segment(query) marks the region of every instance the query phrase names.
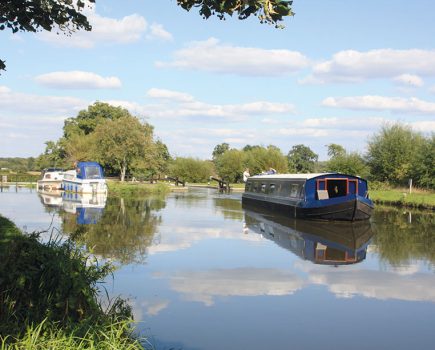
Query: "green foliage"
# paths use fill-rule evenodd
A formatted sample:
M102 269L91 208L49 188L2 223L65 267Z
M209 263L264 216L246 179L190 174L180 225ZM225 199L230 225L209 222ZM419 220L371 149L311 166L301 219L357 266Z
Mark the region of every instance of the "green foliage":
M63 223L62 230L76 241L81 243L90 249L92 253L120 264L143 263L147 257L147 250L152 243L155 234L161 222L161 218L158 212L165 207L164 197L150 196L148 191L146 198L139 197L136 190L132 196L126 196L124 191L122 197L117 196L108 198L103 214L96 225L78 225L74 214L62 212ZM120 184L120 188L112 183L110 184L110 194L113 189L122 190L128 190L129 184ZM154 185L153 193L159 189L166 190L168 185ZM143 189L150 186L137 185Z
M133 116L124 108L112 106L106 103L96 102L85 110L80 111L76 117L67 119L64 125L64 135L56 142L50 141L46 142L47 147L44 154L40 155L37 162L40 167L58 166L68 168L76 161L94 160L100 162L103 166L106 174L119 176L122 182L128 172L136 177L148 178L166 173L170 155L166 145L159 140L153 141L153 127Z
M143 124L136 118L130 115L111 120L107 120L96 127L94 133L91 134L93 138L93 149L94 159L98 161L103 165L110 165L119 171L121 180L123 182L128 168L135 167L144 170L153 159L156 152L153 142L152 136L153 128L148 124Z
M111 350L115 349L132 350L143 350L144 348L139 339L135 339L132 333L130 321L126 320L116 320L110 324L96 325L91 325L83 335L78 337L76 329L65 329L56 324L51 323L44 321L36 325L30 325L22 336L16 338L8 337L0 337L0 349L19 350L31 350L64 349L87 350Z
M231 149L222 154L217 158L216 163L216 169L217 173L220 177L226 181L231 182L239 182L242 178L242 174L245 168L246 161L246 157L245 152L235 149Z
M347 153L344 150L344 153L338 153L329 160L326 165L326 171L331 172L337 172L346 174L350 175L359 176L363 178L367 178L369 174L369 169L364 159L356 152Z
M198 7L200 15L207 19L214 14L220 19L225 19L225 15L231 15L235 14L242 20L247 18L252 15L257 16L262 23L274 24L277 27L279 27L278 22L282 21L284 16L293 16L294 14L291 9L292 1L274 0L232 0L228 1L216 0L177 0L177 3L184 9L188 11L194 7Z
M24 235L7 219L0 217L0 343L3 348L10 346L17 349L42 349L40 342L59 340L52 333L62 329L63 336L73 339L85 338L99 343L108 339L103 332L112 330L118 335L118 341L124 341L129 344L135 342L130 333L131 309L123 299L116 299L104 310L99 301L100 289L97 284L114 270L110 264L99 264L70 240L57 240L52 238L46 243L40 243L38 232Z
M125 108L113 106L107 103L95 102L94 104L89 106L86 110L81 110L76 117L67 119L64 124L64 137L68 139L71 135L76 134L81 136L93 133L98 125L110 120L116 120L123 117L127 117L131 116L129 112Z
M381 260L386 261L392 265L401 266L418 261L427 261L432 263L432 267L435 262L435 233L433 229L435 222L435 216L432 212L426 211L423 212L413 211L411 215L412 224L409 222L410 218L409 213L399 209L378 206L373 216L374 228L376 232L373 239L373 245L379 253Z
M269 170L269 168L273 168L279 173L288 173L287 161L286 157L282 153L280 149L270 144L267 148L259 146L254 146L244 153L246 153L246 159L245 164L250 170L251 175L260 173Z
M10 29L14 33L21 31L35 32L44 30L49 31L56 28L68 35L78 30L82 29L90 31L92 27L85 16L81 13L86 5L84 1L80 0L48 0L40 1L18 0L2 0L0 3L0 30ZM5 70L5 62L0 60L0 70ZM90 2L94 4L95 0L88 0Z
M431 134L431 138L424 139L423 144L418 152L415 156L412 166L411 175L415 182L418 186L428 188L435 189L435 134Z
M122 182L108 181L107 184L109 189L110 197L140 197L146 195L167 194L170 190L168 185L164 183L160 183L154 184L138 182Z
M181 180L195 183L206 182L209 180L210 176L214 174L214 166L212 162L205 160L201 160L189 157L177 157L171 162L169 166L168 175L175 178L177 177Z
M344 147L338 144L332 143L327 145L328 151L328 156L332 158L339 156L344 156L346 153L346 151Z
M13 158L0 158L0 168L2 168L9 169L1 172L7 173L9 171L19 172L23 172L35 170L39 170L38 166L37 166L35 158L31 157L27 158L22 158L17 157Z
M213 161L216 161L216 159L230 149L230 148L228 143L221 143L223 144L216 145L212 153L212 157Z
M318 158L318 155L312 151L309 147L302 144L300 144L292 147L287 156L288 160L289 168L290 172L299 173L307 173L314 172Z
M397 123L396 124L383 126L380 131L371 137L368 144L368 163L370 167L372 178L376 180L389 182L396 185L404 185L412 175L413 171L413 164L421 151L424 139L420 134L414 131L408 126Z

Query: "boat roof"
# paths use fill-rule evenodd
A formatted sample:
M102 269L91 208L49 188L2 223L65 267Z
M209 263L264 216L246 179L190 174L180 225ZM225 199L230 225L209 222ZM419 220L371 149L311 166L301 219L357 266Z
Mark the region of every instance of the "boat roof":
M326 175L346 175L344 174L332 172L328 172L330 173L317 173L295 174L273 174L269 175L265 174L264 175L260 174L252 176L249 178L258 179L264 179L262 178L271 179L297 179L306 180Z

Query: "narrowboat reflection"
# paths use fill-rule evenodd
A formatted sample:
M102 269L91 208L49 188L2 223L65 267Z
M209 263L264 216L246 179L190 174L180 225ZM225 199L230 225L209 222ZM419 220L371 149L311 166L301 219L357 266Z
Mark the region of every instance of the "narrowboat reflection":
M245 222L244 233L251 231L273 241L280 246L292 252L304 260L309 260L316 264L333 265L339 265L354 264L360 262L366 258L367 248L373 234L370 223L367 221L353 223L345 222L318 222L306 220L291 219L286 217L270 214L244 206L244 212Z

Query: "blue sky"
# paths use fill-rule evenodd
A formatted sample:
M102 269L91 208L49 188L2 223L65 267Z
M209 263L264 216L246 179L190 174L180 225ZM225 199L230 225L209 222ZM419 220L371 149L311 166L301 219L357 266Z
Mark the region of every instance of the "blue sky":
M8 69L0 77L0 157L19 157L36 156L43 152L46 140L57 140L61 135L64 120L98 100L122 106L155 127L155 135L167 144L172 156L190 156L209 159L215 145L226 142L236 149L248 144L277 145L286 155L293 145L302 143L310 147L323 159L327 159L325 144L339 143L348 150L364 153L367 141L384 123L399 121L427 134L435 131L435 25L433 21L435 1L423 0L412 2L399 0L337 1L295 0L293 8L297 15L285 20L285 30L260 24L256 18L240 21L233 17L221 22L218 18L202 19L196 11L186 12L177 6L175 0L143 1L98 1L95 7L87 13L93 28L93 32L76 32L70 37L53 33L12 33L5 30L0 33L0 53Z

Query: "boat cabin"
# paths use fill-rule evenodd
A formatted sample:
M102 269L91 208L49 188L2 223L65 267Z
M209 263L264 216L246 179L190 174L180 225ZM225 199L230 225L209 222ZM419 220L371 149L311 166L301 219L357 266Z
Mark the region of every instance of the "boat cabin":
M352 195L367 196L367 181L359 177L335 173L323 173L321 174L294 174L270 175L258 175L249 178L245 186L245 192L263 194L273 197L285 197L289 199L300 200L321 200Z

